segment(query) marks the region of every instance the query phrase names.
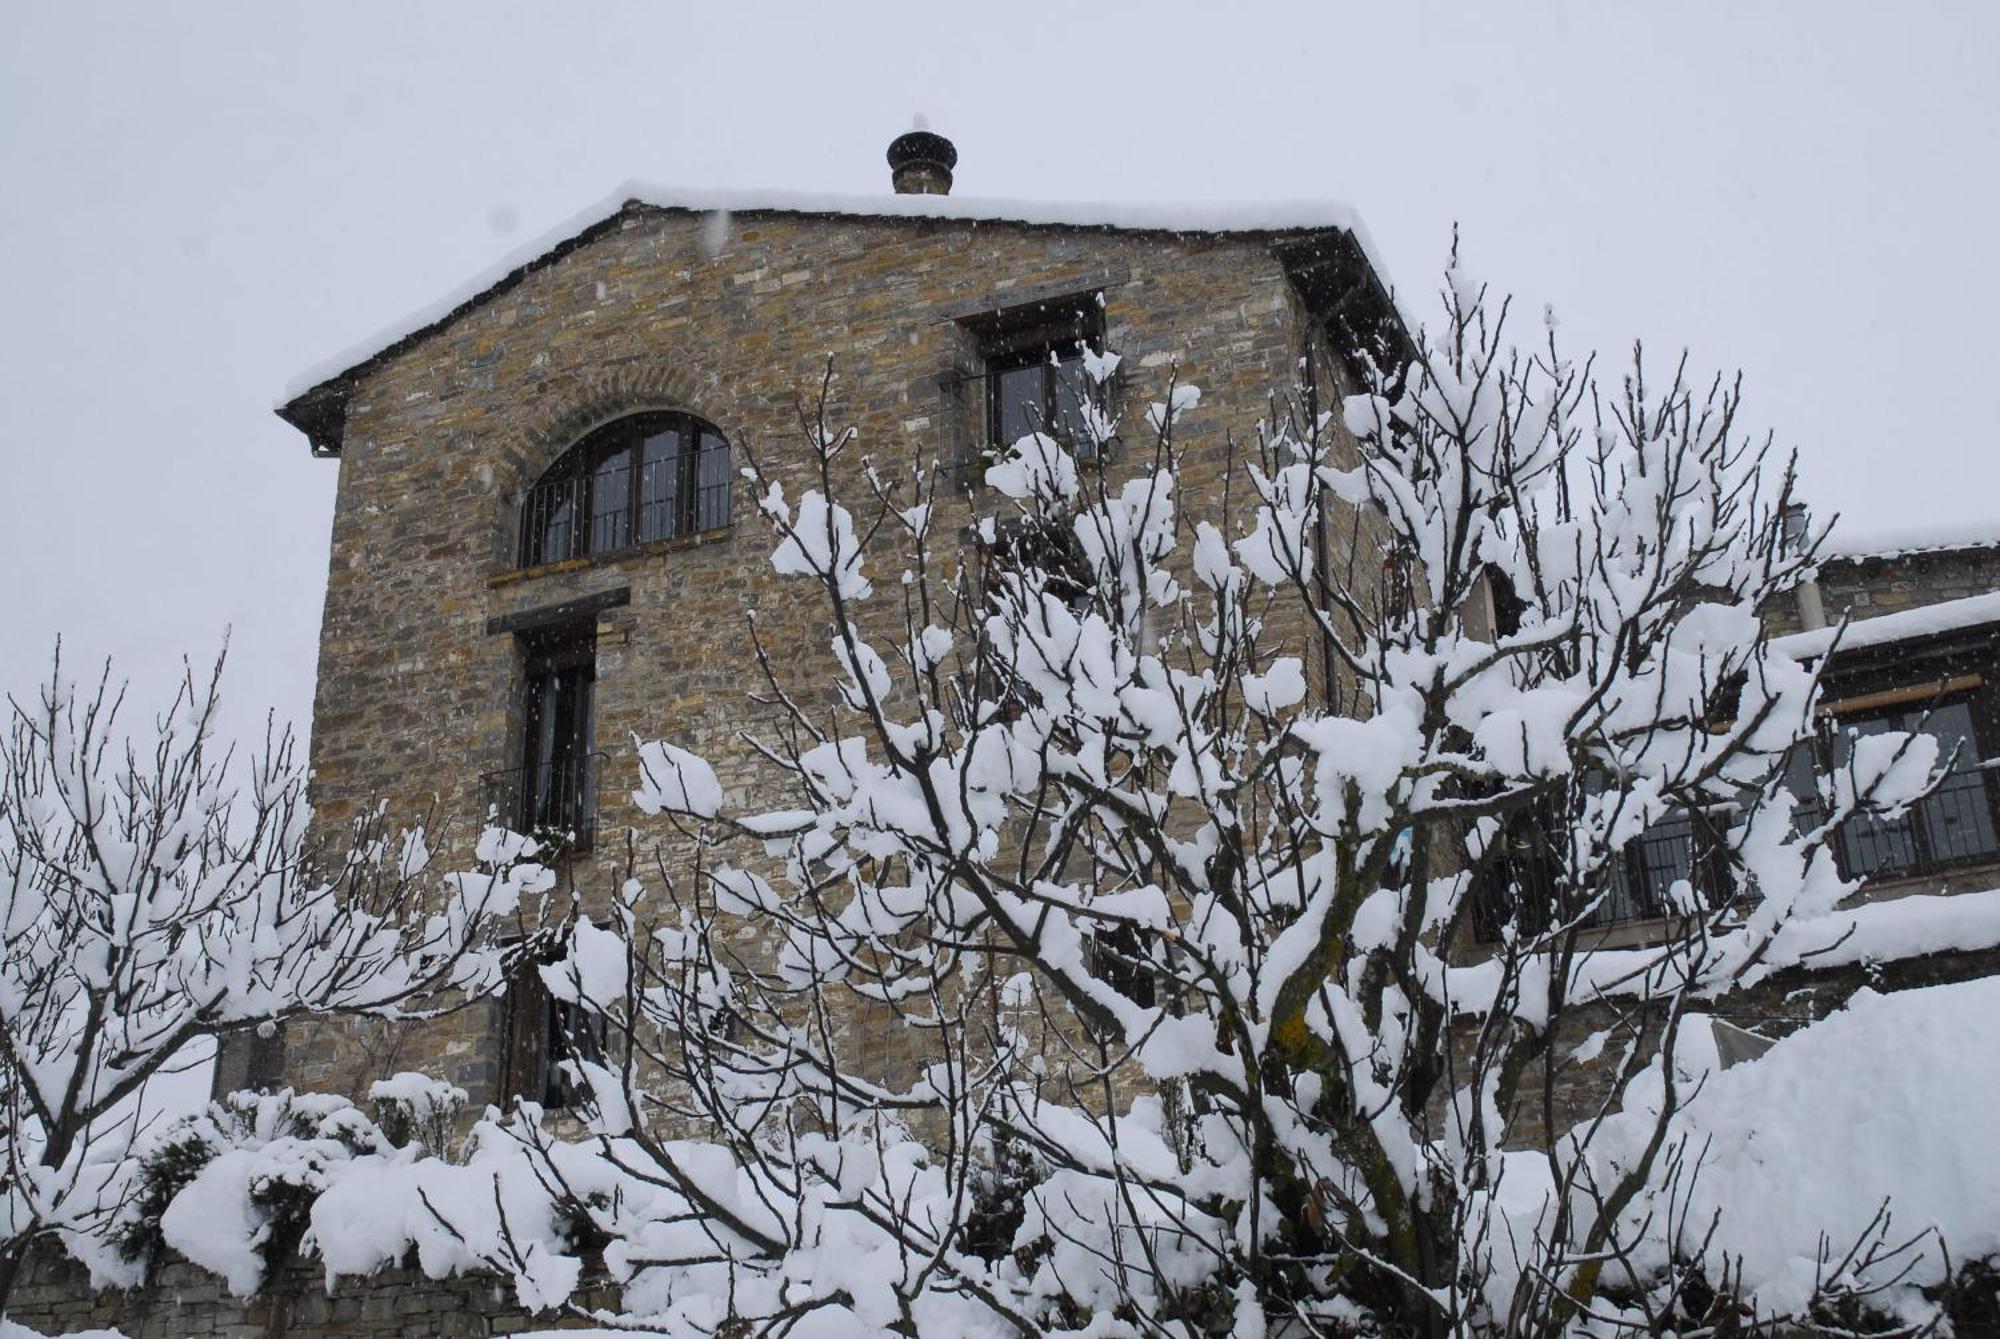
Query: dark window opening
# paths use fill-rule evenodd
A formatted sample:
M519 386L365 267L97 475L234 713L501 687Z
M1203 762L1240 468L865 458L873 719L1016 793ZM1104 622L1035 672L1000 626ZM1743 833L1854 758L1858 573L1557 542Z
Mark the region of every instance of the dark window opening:
M559 459L528 492L524 505L519 563L526 567L615 552L642 544L727 526L731 515L731 478L729 442L712 426L687 414L658 412L631 416L594 431Z
M1984 765L1973 698L1961 697L1935 705L1902 706L1868 715L1838 716L1811 748L1799 748L1789 762L1786 783L1800 802L1800 828L1815 826L1823 816L1814 775L1834 773L1849 766L1857 739L1894 731L1926 734L1938 740L1939 761L1952 759L1951 770L1932 793L1899 813L1863 812L1850 819L1839 832L1835 850L1846 877L1898 877L1928 874L1957 866L1986 863L2000 856L2000 833L1991 772Z
M1157 1002L1156 977L1151 964L1146 958L1141 935L1137 928L1128 924L1119 924L1097 929L1090 934L1089 943L1092 972L1097 978L1139 1007L1152 1008Z
M1082 361L1083 343L1079 340L1024 351L989 362L988 391L989 438L1002 451L1030 433L1044 433L1085 459L1093 453L1095 444L1082 416L1083 395L1087 393L1088 379Z
M1730 886L1726 826L1720 814L1681 812L1668 815L1623 846L1590 886L1573 886L1565 871L1567 850L1558 836L1573 819L1557 801L1547 799L1517 813L1507 822L1474 872L1474 929L1481 940L1495 940L1508 924L1522 934L1537 934L1575 918L1584 929L1708 912L1720 905Z
M1528 603L1517 593L1511 580L1497 567L1490 565L1485 569L1492 606L1495 636L1503 638L1518 635Z
M533 1101L550 1110L575 1108L589 1092L569 1072L565 1062L573 1059L603 1064L608 1032L605 1018L552 995L540 976L539 968L563 958L559 947L521 956L509 981L504 1008L505 1051L502 1090L506 1098Z
M1038 431L1058 441L1079 458L1090 459L1099 444L1087 428L1082 411L1087 397L1101 410L1102 388L1092 384L1083 362L1085 350L1102 350L1103 320L1100 295L1091 293L1002 312L965 323L979 341L985 375L985 431L989 454L1004 452L1022 437Z
M595 831L597 753L594 734L595 680L595 623L523 634L524 664L520 766L488 777L489 801L500 821L558 851L587 850Z

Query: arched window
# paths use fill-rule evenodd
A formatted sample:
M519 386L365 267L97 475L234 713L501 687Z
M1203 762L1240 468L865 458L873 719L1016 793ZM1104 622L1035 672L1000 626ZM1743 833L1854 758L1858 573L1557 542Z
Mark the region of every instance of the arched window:
M731 478L728 442L714 426L683 412L648 412L621 419L593 431L563 455L529 491L524 505L519 564L528 567L617 551L645 543L728 525Z

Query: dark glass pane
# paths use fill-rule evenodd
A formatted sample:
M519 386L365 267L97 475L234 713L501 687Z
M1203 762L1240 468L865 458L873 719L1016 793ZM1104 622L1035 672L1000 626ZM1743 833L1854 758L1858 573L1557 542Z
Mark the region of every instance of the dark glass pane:
M1046 413L1045 401L1047 369L1038 364L1003 370L994 376L996 446L1010 447L1022 437L1041 430Z
M1619 877L1614 892L1600 910L1600 917L1611 919L1651 918L1667 915L1676 909L1671 894L1675 883L1694 878L1694 825L1686 815L1676 815L1649 828L1621 857Z
M525 567L564 560L574 556L576 533L575 484L573 478L566 476L542 482L529 493L526 506L522 562Z
M1918 863L1913 817L1907 812L1893 819L1872 813L1861 813L1845 824L1840 833L1841 852L1850 874L1857 876L1910 869ZM1852 759L1854 739L1909 729L1911 722L1907 714L1861 720L1845 726L1834 735L1833 758L1836 770L1848 767Z
M695 527L699 530L707 530L728 524L730 517L730 488L732 483L728 443L719 433L704 431L701 436L701 447L698 459Z
M1086 390L1086 378L1080 356L1073 353L1049 369L1054 382L1056 414L1052 434L1069 444L1079 456L1087 456L1093 448L1081 415L1082 397Z
M639 484L639 538L641 542L669 537L679 532L680 496L683 444L683 434L679 426L669 426L650 434L644 439L642 472Z
M1944 862L1987 855L1999 848L1985 774L1976 769L1981 761L1968 704L1960 702L1935 709L1923 722L1924 731L1938 738L1941 759L1957 751L1953 773L1918 807L1933 857Z
M626 546L630 541L630 501L632 454L629 447L620 447L604 456L592 471L590 505L591 515L590 552L605 552Z
M572 664L538 671L530 678L528 696L529 728L524 824L528 830L581 831L588 826L589 771L588 762L593 730L591 703L594 688L591 665Z

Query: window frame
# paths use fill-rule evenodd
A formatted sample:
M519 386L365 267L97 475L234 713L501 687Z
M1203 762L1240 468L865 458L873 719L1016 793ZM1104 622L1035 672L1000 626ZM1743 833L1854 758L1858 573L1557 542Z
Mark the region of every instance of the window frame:
M1619 847L1604 865L1595 907L1577 923L1578 930L1598 933L1673 920L1688 913L1672 905L1668 895L1674 883L1686 879L1701 915L1714 910L1727 892L1729 852L1715 817L1732 806L1717 805L1699 809L1675 808ZM1510 921L1536 934L1555 924L1553 853L1547 832L1571 820L1552 794L1533 799L1505 820L1488 853L1470 867L1473 932L1477 942L1496 942ZM1687 871L1662 879L1668 868L1657 854L1672 851L1685 841Z
M523 654L519 765L509 819L520 831L574 853L588 850L594 837L597 770L602 756L594 746L597 701L595 620L588 623L557 625L521 635ZM562 737L550 740L545 759L544 733L551 700L550 683L568 678L567 721L557 725ZM545 784L544 769L560 770L557 793Z
M651 544L726 528L732 523L731 442L716 425L683 410L649 410L621 417L591 430L560 456L527 491L522 502L515 567L529 569L562 562L631 552ZM669 517L661 534L644 534L648 511L646 441L670 430L679 433L680 449L673 457L674 493ZM607 462L626 452L624 499L615 512L598 507L596 478ZM567 506L566 540L553 541L554 514ZM615 515L618 536L613 542L599 543L604 520ZM720 461L719 479L704 483L716 458Z
M1085 350L1103 351L1105 326L1103 290L1095 288L962 320L976 342L981 363L983 444L980 454L988 456L1012 447L1013 439L1003 438L1005 374L1028 368L1040 368L1037 426L1032 428L1061 442L1082 460L1095 457L1094 443L1077 439L1063 420L1062 377L1075 376L1078 393L1089 398L1102 395L1104 388L1090 383L1082 363Z
M1893 820L1874 820L1909 845L1910 860L1900 865L1884 860L1864 866L1857 861L1854 847L1864 839L1854 824L1870 821L1866 814L1858 814L1834 836L1831 847L1843 878L1885 883L1925 878L2000 864L2000 779L1986 762L1988 753L2000 754L1994 741L1995 689L1980 676L1971 675L1869 693L1860 692L1822 704L1820 727L1808 745L1815 783L1839 772L1839 741L1848 730L1875 721L1889 722L1887 729L1921 733L1934 712L1959 707L1965 708L1965 741L1970 757L1962 756L1950 776L1976 777L1984 797L1986 819L1997 840L1990 848L1962 855L1939 855L1932 829L1936 807L1952 782L1948 779ZM1816 811L1818 793L1806 802Z
M519 1101L532 1101L549 1111L573 1110L587 1091L564 1072L561 1063L573 1057L601 1063L609 1047L610 1031L608 1021L554 995L540 976L539 968L563 960L562 946L551 941L535 951L523 951L513 965L502 1007L502 1061L497 1083L504 1107Z
M987 358L986 393L987 438L994 448L1004 450L1014 444L1003 436L1007 407L1004 395L1010 373L1034 368L1039 374L1039 403L1031 406L1027 416L1038 424L1030 430L1040 432L1089 457L1091 443L1076 439L1071 425L1064 421L1065 412L1062 402L1062 377L1071 373L1087 380L1081 360L1088 341L1080 336L1073 341L1057 341L1033 345L1008 353ZM1065 342L1073 344L1073 351L1066 355L1061 351Z

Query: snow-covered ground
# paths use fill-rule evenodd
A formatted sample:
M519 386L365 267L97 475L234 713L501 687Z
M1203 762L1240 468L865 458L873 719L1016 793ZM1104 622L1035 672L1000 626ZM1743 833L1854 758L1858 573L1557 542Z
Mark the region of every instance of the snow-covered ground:
M1684 1123L1687 1134L1712 1149L1694 1189L1691 1224L1719 1215L1710 1257L1740 1259L1746 1284L1773 1310L1797 1307L1811 1287L1820 1233L1840 1252L1859 1237L1886 1202L1895 1216L1890 1238L1899 1241L1932 1228L1958 1262L2000 1252L2000 1038L2000 977L1885 995L1863 990L1841 1012L1776 1044L1760 1060L1712 1073ZM1937 1281L1944 1258L1932 1241L1909 1283Z
M1915 1290L1942 1277L1946 1248L1953 1263L2000 1253L2000 1088L2000 977L1889 994L1864 990L1832 1017L1779 1041L1757 1060L1721 1069L1703 1028L1679 1056L1683 1074L1702 1076L1700 1091L1676 1123L1675 1133L1703 1152L1699 1174L1678 1190L1684 1250L1697 1250L1713 1222L1705 1253L1714 1278L1726 1263L1766 1312L1795 1308L1810 1291L1825 1249L1837 1260L1871 1227L1885 1202L1893 1215L1884 1237L1894 1243L1922 1235L1914 1269L1876 1303L1907 1307L1921 1300ZM1539 1154L1523 1154L1511 1160L1502 1197L1521 1226L1539 1215L1546 1164ZM0 1339L35 1339L34 1331L0 1321ZM1901 1255L1878 1271L1885 1278L1910 1262ZM1630 1118L1633 1136L1641 1138L1649 1125L1642 1116ZM87 1331L72 1339L112 1339L108 1331ZM1650 1255L1664 1260L1664 1244L1655 1236ZM592 1331L548 1331L569 1339Z
M1700 1168L1673 1191L1678 1253L1702 1255L1711 1281L1740 1271L1741 1287L1764 1314L1796 1312L1811 1294L1825 1253L1836 1265L1889 1207L1878 1237L1889 1246L1922 1237L1910 1250L1858 1275L1858 1285L1885 1284L1908 1265L1907 1275L1873 1300L1874 1306L1911 1313L1923 1305L1917 1289L1937 1283L1951 1265L2000 1253L2000 1045L2000 977L1889 994L1863 990L1840 1012L1773 1045L1757 1060L1722 1069L1704 1028L1682 1050L1678 1067L1701 1088L1673 1126ZM1503 1197L1517 1222L1538 1217L1546 1184L1546 1162L1536 1153L1511 1157ZM1637 1141L1651 1133L1651 1121L1628 1109L1643 1104L1643 1090L1627 1094L1626 1130L1613 1132L1604 1154L1617 1159L1620 1132ZM1666 1218L1669 1193L1662 1175L1633 1211ZM1655 1267L1666 1263L1665 1234L1655 1233L1637 1259Z

